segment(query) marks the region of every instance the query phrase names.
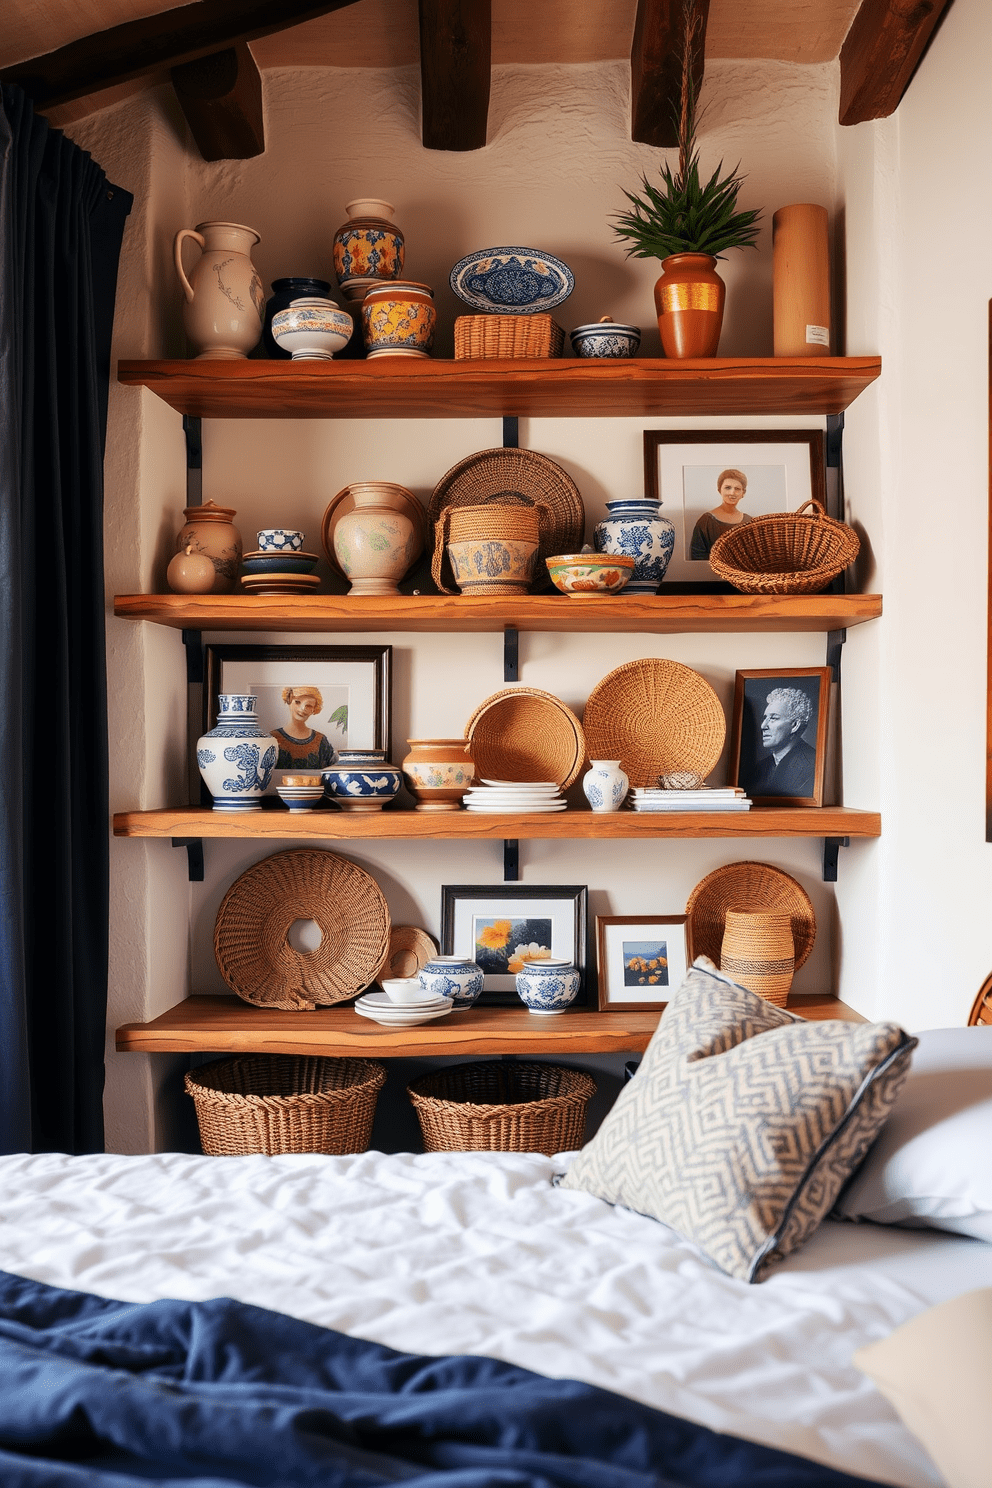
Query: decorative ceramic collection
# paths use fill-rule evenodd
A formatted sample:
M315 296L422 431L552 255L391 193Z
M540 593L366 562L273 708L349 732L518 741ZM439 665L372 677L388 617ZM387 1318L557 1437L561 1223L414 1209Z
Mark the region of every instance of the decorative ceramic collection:
M393 205L379 198L356 199L347 204L348 221L335 231L333 242L333 262L338 283L347 299L362 299L370 285L397 279L402 275L405 251L404 235L398 226L392 222Z
M532 1014L552 1015L564 1012L577 996L581 982L580 972L569 959L548 959L528 961L521 970L516 973L515 984L517 993Z
M408 739L409 752L400 764L408 786L417 799L416 811L454 811L459 809L463 798L474 778L474 765L469 741L463 737L442 739Z
M484 986L484 973L476 963L468 958L456 956L435 956L420 970L419 981L424 991L432 995L451 999L456 1007L470 1007L481 994Z
M257 696L245 694L219 694L219 714L217 724L197 741L196 754L199 771L212 797L214 811L235 812L261 809L261 798L269 783L278 755L276 740L262 731L256 713Z
M176 554L200 554L210 559L215 571L215 577L209 593L229 593L236 583L242 552L242 537L233 522L235 509L223 507L210 500L201 505L186 507L184 513L186 521L176 538Z
M594 530L594 543L597 551L635 558L634 569L627 585L627 593L654 594L666 573L674 549L675 528L672 522L661 514L661 501L650 497L606 502L609 518L598 523Z
M574 554L564 554L546 559L546 566L556 589L569 595L610 595L619 593L628 583L635 569L635 557L612 553L596 553L591 551Z
M333 552L339 568L351 582L350 593L358 595L398 594L398 584L422 550L422 531L408 513L407 492L386 482L367 482L350 485L350 509L336 521L333 532Z
M591 767L582 778L582 789L594 813L612 813L618 811L626 799L629 788L629 778L621 767L621 760L591 760Z
M181 229L174 239L174 263L184 292L183 325L198 359L238 359L246 357L260 339L265 302L263 287L250 256L251 249L260 242L260 235L251 227L223 222L205 222L192 229ZM182 248L188 238L201 248L201 255L187 278L182 261Z
M299 300L317 298L323 300L331 300L331 284L326 280L304 276L277 278L272 283L272 294L266 302L262 338L262 346L267 357L274 359L288 359L291 353L277 345L272 336L271 325L275 314L286 309Z
M351 316L328 299L313 297L297 299L289 308L281 310L274 315L271 324L272 337L281 349L290 353L293 360L331 360L336 352L343 350L351 338L354 328Z
M362 301L361 318L368 359L391 355L427 357L433 347L436 321L433 291L429 286L411 281L395 281L387 284L377 284L367 290Z
M642 338L640 328L633 325L617 323L608 316L602 318L600 322L577 326L569 333L571 345L578 358L628 358L636 355Z
M455 264L450 273L449 282L454 293L474 310L485 312L510 312L521 314L550 310L564 302L574 287L574 277L568 267L559 259L534 249L523 247L501 247L488 249L468 255Z
M336 764L322 771L321 776L326 794L345 810L367 812L380 809L397 795L403 780L402 770L388 762L386 750L343 749L338 751Z

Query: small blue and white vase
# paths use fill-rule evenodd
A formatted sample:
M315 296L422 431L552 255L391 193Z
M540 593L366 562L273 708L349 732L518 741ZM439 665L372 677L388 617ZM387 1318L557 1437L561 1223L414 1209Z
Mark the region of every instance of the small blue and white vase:
M638 498L611 501L606 503L610 516L596 525L593 538L595 549L600 552L629 556L635 559L634 570L623 592L628 595L633 593L654 594L666 573L674 549L675 525L660 514L661 500L649 498Z
M261 809L261 798L269 783L278 755L276 738L262 732L256 713L257 696L221 693L218 698L219 712L217 724L197 741L197 764L204 782L213 799L213 811L237 812Z
M594 813L610 813L618 811L626 798L629 788L629 778L623 770L619 760L591 760L591 767L582 778L582 789Z
M467 1007L473 1004L481 994L484 986L484 973L477 963L465 957L453 956L437 956L430 959L419 972L420 987L431 994L449 998L455 1007Z
M342 749L338 752L335 765L320 772L325 794L345 810L368 811L381 809L398 794L403 779L402 770L387 761L387 750Z
M527 963L516 975L516 992L532 1014L552 1015L564 1012L576 998L581 984L580 973L573 963L566 959L546 959Z

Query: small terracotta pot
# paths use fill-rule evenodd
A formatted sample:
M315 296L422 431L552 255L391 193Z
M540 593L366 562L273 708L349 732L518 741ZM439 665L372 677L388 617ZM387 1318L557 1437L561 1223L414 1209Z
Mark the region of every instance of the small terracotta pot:
M667 357L676 359L716 357L722 326L726 291L724 283L715 270L716 258L700 253L680 253L662 260L662 276L655 284L654 295L663 350Z
M793 980L795 951L790 915L784 913L750 912L728 909L726 913L720 968L726 976L777 1006L784 1006Z
M470 741L462 737L446 739L409 739L410 753L400 762L408 786L417 799L417 811L453 811L459 809L464 795L475 776Z

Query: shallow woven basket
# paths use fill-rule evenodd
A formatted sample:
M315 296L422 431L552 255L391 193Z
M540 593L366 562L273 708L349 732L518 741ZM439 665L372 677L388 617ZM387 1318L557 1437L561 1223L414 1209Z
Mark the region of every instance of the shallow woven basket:
M795 969L799 969L810 956L816 937L816 920L812 902L800 884L788 874L768 864L747 860L725 865L708 875L695 886L686 902L688 961L705 954L719 966L727 909L788 913L791 920L795 953Z
M471 743L476 778L523 782L555 781L563 790L577 779L585 759L586 743L582 726L576 716L560 699L543 690L521 686L503 690L484 700L476 709L466 725L465 734Z
M810 499L795 513L770 514L732 528L717 539L709 553L712 571L742 592L786 594L819 592L853 562L860 549L860 540L852 528L827 516L821 503ZM814 511L804 516L809 506Z
M550 314L538 313L524 315L502 314L483 314L458 316L454 326L454 359L502 358L558 358L563 354L564 332Z
M425 930L415 926L393 924L390 931L388 949L382 965L378 968L375 979L379 981L382 977L393 978L416 977L422 968L438 951L437 943Z
M604 677L590 693L583 715L583 726L591 759L619 759L633 786L655 786L661 775L686 770L705 778L717 764L724 745L727 727L723 709L713 688L700 674L681 664L662 658L650 658L626 663Z
M451 1067L422 1076L408 1086L408 1093L420 1121L426 1151L515 1151L551 1154L578 1148L583 1144L587 1103L596 1090L595 1080L584 1071L540 1063L486 1061Z
M383 1065L363 1059L261 1054L231 1057L202 1066L185 1075L185 1088L194 1100L203 1151L208 1155L278 1154L307 1152L336 1154L365 1152L368 1148L379 1090L386 1079Z

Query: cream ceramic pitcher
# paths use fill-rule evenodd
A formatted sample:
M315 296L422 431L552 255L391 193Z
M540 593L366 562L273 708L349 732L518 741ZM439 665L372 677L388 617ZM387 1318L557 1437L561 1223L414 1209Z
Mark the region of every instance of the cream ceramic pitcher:
M175 266L184 291L183 322L188 338L196 350L197 359L227 359L244 358L260 339L264 309L264 294L261 281L250 257L251 250L260 240L260 235L250 227L226 222L205 222L192 229L182 229L177 233L174 244ZM186 239L194 240L203 252L188 278L184 272L181 250Z

